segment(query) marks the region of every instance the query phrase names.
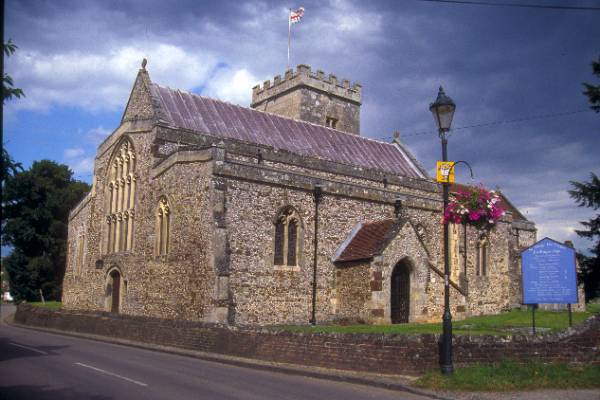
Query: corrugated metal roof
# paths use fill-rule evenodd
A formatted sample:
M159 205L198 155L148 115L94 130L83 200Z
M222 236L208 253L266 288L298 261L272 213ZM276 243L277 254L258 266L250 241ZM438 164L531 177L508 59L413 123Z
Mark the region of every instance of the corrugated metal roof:
M303 156L309 156L349 165L379 170L414 178L425 178L425 176L399 146L339 131L325 127L219 101L187 92L167 88L152 84L151 92L160 108L158 115L162 122L172 126L224 138L234 139L284 150Z

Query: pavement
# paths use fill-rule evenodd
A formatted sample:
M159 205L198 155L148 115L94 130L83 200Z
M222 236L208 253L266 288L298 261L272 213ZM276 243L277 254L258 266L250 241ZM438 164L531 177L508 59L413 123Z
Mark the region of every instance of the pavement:
M373 374L267 362L126 341L97 336L21 327L13 324L11 316L15 308L3 303L0 315L10 323L0 323L0 372L0 400L17 399L153 399L345 399L396 399L419 400L429 399L494 400L522 399L527 400L600 400L600 390L550 390L510 393L437 392L415 388L410 385L415 377L406 376Z

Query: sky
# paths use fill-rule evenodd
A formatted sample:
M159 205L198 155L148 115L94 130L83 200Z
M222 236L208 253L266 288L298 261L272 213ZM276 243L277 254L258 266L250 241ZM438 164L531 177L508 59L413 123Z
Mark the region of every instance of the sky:
M34 160L50 159L69 165L76 178L91 182L96 146L117 127L142 59L147 58L147 69L153 82L246 106L250 103L252 86L286 71L289 8L305 7L303 20L292 26L291 65L305 64L362 85L361 135L389 141L394 131L432 175L436 160L441 159L441 146L428 105L435 100L440 84L457 105L448 147L449 159L469 161L474 173L474 180L459 166L458 180L500 189L538 227L538 239L572 240L581 252L592 246L575 234L580 222L594 215L593 210L577 207L568 194L571 181L588 181L591 171L600 175L600 114L591 111L582 83L600 83L592 73L591 62L600 56L600 11L488 6L412 0L380 1L323 0L297 1L178 1L6 0L5 36L20 47L6 62L6 71L27 96L5 104L4 144L14 159L29 167ZM600 7L600 1L524 0L520 4L585 6Z

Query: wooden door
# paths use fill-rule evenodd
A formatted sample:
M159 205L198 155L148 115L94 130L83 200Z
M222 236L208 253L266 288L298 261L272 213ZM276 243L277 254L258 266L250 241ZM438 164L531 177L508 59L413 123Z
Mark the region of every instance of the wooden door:
M401 262L394 269L391 279L391 319L393 324L400 323L409 323L410 291L410 275L409 266Z
M120 299L120 282L121 278L118 271L112 271L110 275L112 279L112 291L111 308L111 312L115 313L119 313Z

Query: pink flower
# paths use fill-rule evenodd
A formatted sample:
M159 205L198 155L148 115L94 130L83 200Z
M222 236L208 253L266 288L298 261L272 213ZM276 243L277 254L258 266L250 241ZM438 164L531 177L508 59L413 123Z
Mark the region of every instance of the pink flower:
M477 211L470 211L469 214L469 218L471 221L475 221L479 220L480 216L481 216L479 212Z

